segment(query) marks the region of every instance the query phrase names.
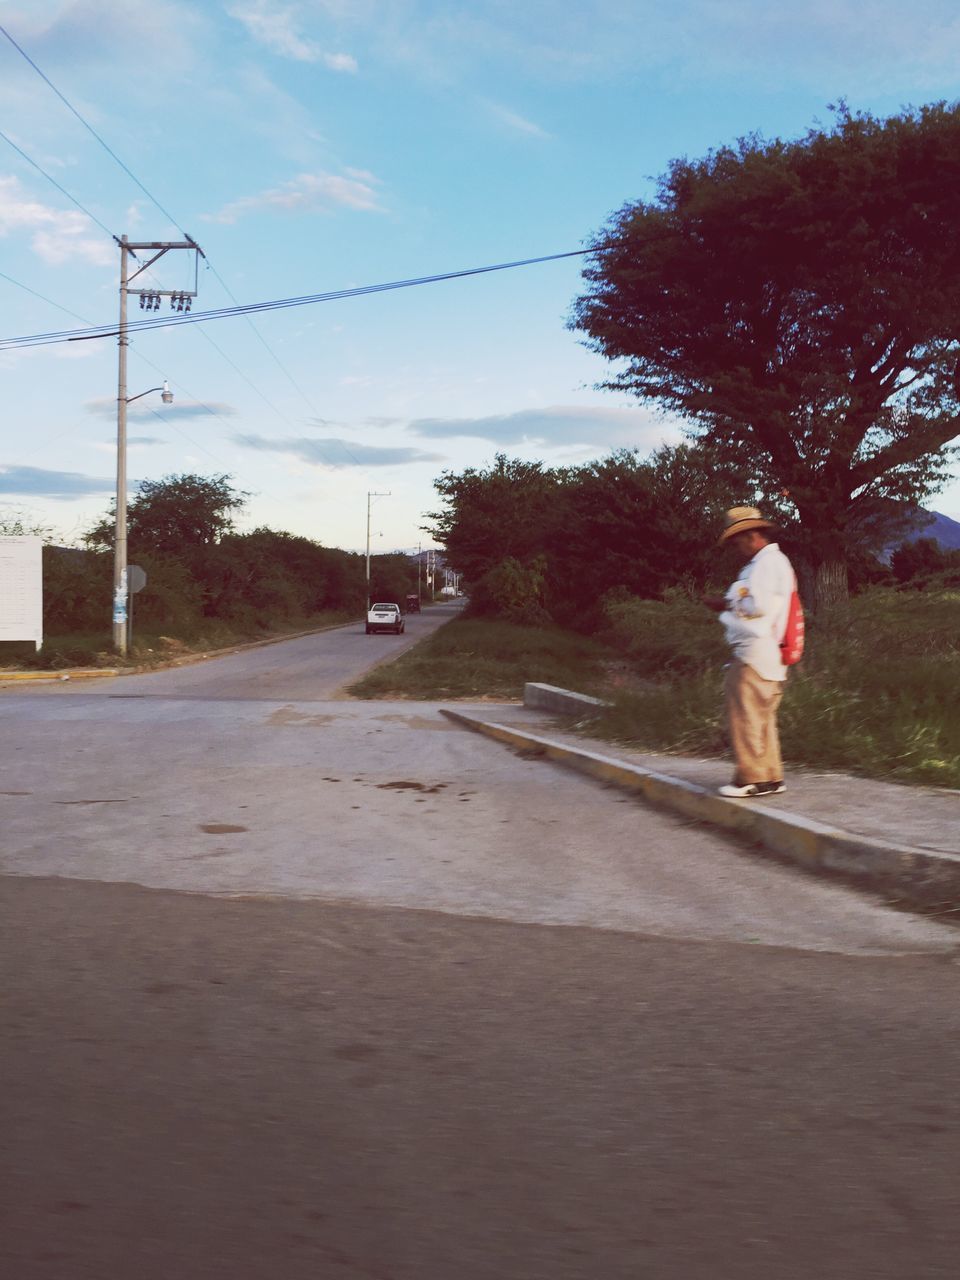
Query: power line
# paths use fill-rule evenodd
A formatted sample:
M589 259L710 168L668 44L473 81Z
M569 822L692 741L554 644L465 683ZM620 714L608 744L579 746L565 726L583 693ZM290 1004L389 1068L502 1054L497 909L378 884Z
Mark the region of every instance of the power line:
M217 411L202 401L163 369L134 348L131 353L135 358L152 369L162 377L169 381L209 414L223 423L225 427L229 429L230 425ZM3 272L0 272L0 278L4 279L47 304L89 325L94 324L86 318L74 312ZM181 432L189 440L199 448L204 448ZM151 409L155 416L161 416Z
M595 253L605 246L594 246L589 248L413 278L315 294L242 305L205 311L171 315L167 318L158 316L128 323L128 331L141 331L200 323L235 316L261 313L363 296L513 269ZM87 330L66 330L0 340L0 350L116 336L118 331L114 323L95 326Z
M187 239L191 239L178 222L155 197L70 101L1 24L0 31L77 119L156 207L181 233ZM247 318L247 323L270 356L311 410L318 418L322 415L293 377L251 319ZM205 332L201 330L209 342L241 375L248 384L282 419L292 426L290 422L237 366L229 358ZM208 259L208 265L228 296L235 305L239 304L219 272ZM356 464L357 460L344 444L344 450Z
M313 297L244 306L239 303L216 268L207 260L210 268L235 307L193 314L189 318L180 316L178 320L194 323L230 315L242 315L266 351L315 415L320 418L320 412L274 351L250 317L256 312L337 299L400 288L574 256L593 251L581 250L568 253L429 277L330 293ZM0 32L58 98L152 203L187 240L193 240L173 216L141 181L6 29L0 24ZM114 336L119 332L111 327L97 326L98 332L64 331L57 334L37 335L0 341L0 348L40 346L66 340ZM0 133L10 145L114 240L118 242L118 237L84 207L64 188L4 134ZM202 328L202 335L281 419L291 425L290 421L226 354ZM127 331L170 327L178 322L154 317L128 323ZM339 445L356 465L359 461L342 439Z
M303 390L269 344L253 321L247 316L247 324L281 371L318 419L322 417L320 411ZM235 305L241 306L214 265L208 259L207 264L227 295ZM340 446L354 464L360 466L359 461L343 440L339 440ZM289 421L272 403L271 407L283 420ZM213 339L201 328L201 333L213 344ZM258 389L250 383L254 390L265 399ZM221 355L226 355L221 350Z
M0 129L0 137L12 147L23 159L40 173L69 200L108 235L112 240L117 241L116 235L98 218L83 205L39 164L34 160L5 133Z
M2 25L0 25L0 31L77 119L84 126L147 197L181 233L186 238L191 238L183 230L176 221L109 146L101 136L88 122Z
M132 355L169 381L209 414L222 422L225 428L229 429L230 425L223 416L195 396L177 380L171 377L160 367L139 352L134 350ZM10 276L0 271L0 277L49 305L88 324L93 324L85 317L81 316ZM151 407L150 412L162 422L171 427L192 445L206 454L221 466L226 465L208 449L190 436L169 417L164 417ZM16 458L9 465L19 465L24 459L45 451L53 444L73 433L73 428L71 427Z
M55 94L145 195L180 232L188 240L192 239L179 225L177 221L153 195L113 150L105 140L81 114L4 27L0 24L0 31ZM84 208L74 197L4 134L0 133L11 146L88 216L92 218L113 240L119 243L118 237ZM204 336L218 352L244 379L253 390L285 421L289 422L272 403L205 332L201 330ZM232 300L236 302L219 273L213 271ZM248 321L266 347L266 342L255 328L252 321ZM274 358L283 369L275 354ZM287 373L292 383L292 376Z
M51 306L89 325L93 323L86 318L66 308L26 285L3 272L0 272L0 277L5 280Z
M0 138L2 138L25 160L46 178L55 187L73 203L84 215L88 217L97 225L115 242L119 244L120 240L111 230L93 214L77 199L59 183L34 160L4 133L0 129ZM289 421L255 385L239 368L213 340L205 331L201 330L203 336L234 369L263 400L289 425ZM31 294L41 300L75 318L81 320L88 326L92 328L96 327L94 323L64 307L11 277L5 273L0 272L0 276L16 286ZM41 345L50 345L42 342L36 343L26 342L28 343L13 343L10 349L26 349L27 347ZM168 376L155 365L144 357L140 357L146 363L154 368L164 376ZM193 441L189 441L212 457L214 456L202 446ZM83 330L62 331L67 334L72 333L82 333ZM127 327L140 327L135 321ZM186 439L191 440L183 431L180 432ZM61 437L56 437L48 443L53 443ZM132 256L137 257L131 249ZM222 416L216 414L217 418ZM35 450L31 452L36 452L40 450ZM3 34L9 34L4 31Z
M178 380L168 375L166 371L135 349L130 353L138 360L166 379L208 414L220 421L228 431L232 426L222 415L195 395ZM164 416L151 406L145 406L164 426L171 428L191 445L205 454L224 470L229 472L229 468L224 461L181 428L171 415ZM5 273L0 272L0 277L49 305L88 324L93 324L87 318L69 310L56 302ZM44 453L54 444L74 433L74 428L70 427L8 462L7 466L17 466L38 453ZM245 377L242 372L201 328L201 333L240 374ZM281 503L278 496L260 488L260 495ZM257 393L262 395L253 384L249 383Z

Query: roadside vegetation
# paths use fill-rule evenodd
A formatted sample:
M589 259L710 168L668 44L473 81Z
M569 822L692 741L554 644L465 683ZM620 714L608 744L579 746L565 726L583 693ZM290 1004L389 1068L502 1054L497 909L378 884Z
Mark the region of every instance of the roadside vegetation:
M882 120L839 103L830 121L791 141L750 135L698 158L673 160L649 197L627 200L597 235L569 322L610 363L606 387L684 420L687 440L644 457L629 449L571 468L497 455L492 466L442 474L432 530L464 578L476 613L520 625L569 627L611 647L623 660L618 682L608 666L614 708L592 727L640 747L703 753L724 751L719 682L724 653L720 629L696 599L734 580L734 561L715 549L725 508L757 505L781 530L779 541L795 566L809 618L809 655L791 675L781 717L786 752L793 762L960 787L959 657L960 557L956 526L924 509L955 466L960 403L959 303L947 265L960 243L957 184L960 105L932 104Z
M674 590L658 601L621 595L606 602L604 626L588 637L564 629L468 616L452 622L394 662L379 667L348 690L360 698L465 699L520 699L525 681L540 681L607 699L611 706L575 726L586 734L641 749L706 756L727 754L722 708L722 669L728 655L716 619L684 591ZM960 590L911 591L878 586L864 591L822 621L810 620L805 658L790 674L780 717L784 751L791 764L919 784L960 789Z
M780 715L784 754L791 763L913 783L960 788L960 589L923 592L873 587L809 626L806 656L790 673ZM622 602L611 609L607 638L627 659L634 686L612 690L613 706L588 725L588 732L642 748L699 755L718 755L726 752L721 703L721 667L726 657L717 622L694 601L676 595L664 601Z
M146 570L147 587L133 598L133 642L126 664L168 661L179 654L207 651L336 624L363 616L366 592L364 557L285 532L264 528L238 534L233 523L247 496L233 489L227 476L179 475L142 483L128 505L128 561ZM86 535L83 547L56 547L49 530L29 528L22 520L0 521L0 532L41 534L45 541L43 559L44 645L38 654L31 644L0 644L0 666L5 668L50 669L124 665L112 648L111 617L114 530L112 512L107 512ZM370 589L384 598L402 600L407 592L417 589L417 567L403 554L372 557Z
M440 500L428 527L470 592L470 611L394 662L382 666L352 687L359 697L518 698L526 681L542 681L601 695L615 703L589 729L641 747L706 754L725 751L719 685L726 654L718 625L697 600L734 580L735 560L715 547L725 508L756 505L777 524L808 611L808 655L790 677L781 717L785 752L793 763L960 788L960 553L955 522L936 520L924 505L952 473L960 410L960 297L953 283L960 242L960 105L933 104L882 120L840 104L832 121L791 142L751 135L697 160L675 159L648 200L626 202L595 239L569 325L611 363L607 387L683 419L688 438L644 457L630 449L566 468L497 454L492 466L445 472L434 482ZM129 507L130 560L146 568L150 588L136 602L139 643L213 645L360 614L364 597L363 558L268 529L238 535L233 519L245 500L223 477L180 476L143 484ZM71 660L98 659L109 627L111 524L109 513L87 536L87 551L44 553L48 648L38 661ZM376 557L373 598L400 600L413 585L408 558Z
M544 682L588 692L605 687L609 651L599 641L552 626L524 626L501 620L467 617L451 621L393 662L378 667L348 689L353 696L368 699L408 698L434 700L491 698L501 700L521 699L525 681Z

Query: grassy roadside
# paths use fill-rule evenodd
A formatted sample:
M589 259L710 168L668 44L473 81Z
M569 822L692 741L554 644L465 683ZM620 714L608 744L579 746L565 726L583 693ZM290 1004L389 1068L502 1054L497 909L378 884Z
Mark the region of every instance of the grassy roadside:
M178 658L256 642L278 639L357 620L356 612L327 611L304 618L279 628L235 628L214 620L191 634L178 634L175 628L168 632L146 631L136 633L132 647L125 660L113 652L110 630L85 633L53 634L45 636L43 647L38 654L31 644L0 643L0 671L32 671L163 666Z
M722 668L728 654L714 616L678 592L661 601L623 600L609 606L607 630L599 638L587 638L555 628L538 629L468 617L451 623L396 661L375 670L349 690L355 697L442 699L520 698L524 681L541 681L606 698L613 705L582 727L592 736L644 749L711 757L727 754L722 711ZM780 718L785 757L791 764L916 784L960 788L960 591L902 592L884 588L864 592L826 620L810 620L806 657L790 674Z
M779 717L784 754L789 763L910 783L960 788L960 591L928 593L879 588L860 594L825 620L810 620L805 658L790 674ZM722 719L720 667L725 657L719 626L696 603L676 597L663 601L634 601L621 604L611 612L611 637L637 675L651 680L650 686L616 693L613 706L590 725L590 733L643 748L710 756L726 753Z
M503 700L520 699L525 681L542 681L589 693L605 685L604 661L610 658L609 650L596 641L556 628L529 628L487 619L458 618L445 625L396 660L379 667L348 688L354 697L369 699L407 698L428 700L493 698Z

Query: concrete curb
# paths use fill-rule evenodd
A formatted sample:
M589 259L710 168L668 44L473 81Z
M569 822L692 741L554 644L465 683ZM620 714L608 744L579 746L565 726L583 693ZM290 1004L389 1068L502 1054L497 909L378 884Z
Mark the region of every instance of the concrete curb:
M127 673L119 669L72 669L66 670L12 671L8 672L0 671L0 684L17 681L50 682L60 682L68 680L116 676Z
M921 906L960 904L960 856L889 843L822 824L804 816L743 801L726 799L699 785L508 726L486 721L443 707L439 713L462 726L530 754L541 757L637 795L652 804L720 827L811 871L834 873L872 888L894 893L904 902Z
M588 713L612 705L605 700L543 683L529 682L524 684L523 699L524 706L533 709L569 714Z

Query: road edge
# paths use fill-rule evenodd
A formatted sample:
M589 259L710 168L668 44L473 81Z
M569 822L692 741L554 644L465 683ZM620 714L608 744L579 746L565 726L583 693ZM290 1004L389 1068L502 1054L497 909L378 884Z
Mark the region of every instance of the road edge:
M0 670L0 685L22 681L46 682L146 674L162 670L166 670L244 651L276 644L349 626L359 619L350 619L348 621L262 639L242 642L220 648L184 654L163 661L122 668L66 668L50 670L8 671Z
M624 789L653 805L714 825L809 871L839 876L865 887L896 895L901 902L922 907L960 905L960 856L886 842L830 826L793 813L720 796L695 783L535 734L442 707L439 714L462 726L532 756L544 758L609 785Z

